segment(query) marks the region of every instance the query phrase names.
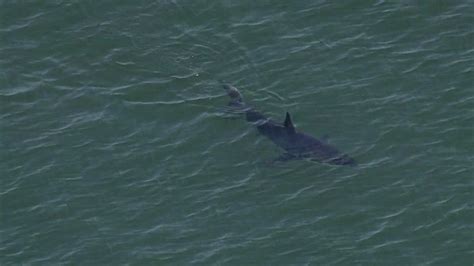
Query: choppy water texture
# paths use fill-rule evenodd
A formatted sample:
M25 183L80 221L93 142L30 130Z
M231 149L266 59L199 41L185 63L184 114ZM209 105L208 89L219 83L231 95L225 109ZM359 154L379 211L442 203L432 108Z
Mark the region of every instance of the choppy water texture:
M474 79L474 1L128 1L0 1L0 113L1 177L0 264L156 265L472 265L474 260L473 172ZM298 128L316 136L329 135L329 142L354 157L360 165L356 168L332 166L299 160L271 166L266 163L281 151L243 120L222 112L228 101L217 80L224 80L240 88L247 101L273 118L283 120L285 111L290 111Z

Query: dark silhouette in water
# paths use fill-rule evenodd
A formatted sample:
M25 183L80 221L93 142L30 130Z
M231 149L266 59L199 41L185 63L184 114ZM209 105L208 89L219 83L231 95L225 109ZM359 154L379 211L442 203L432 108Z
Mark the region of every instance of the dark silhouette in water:
M287 151L275 160L278 161L285 161L293 159L299 159L306 158L320 162L337 165L345 165L356 166L355 160L347 155L340 152L334 147L327 143L304 133L296 131L291 119L290 115L287 111L285 120L283 124L274 121L264 116L263 114L248 106L243 101L242 95L236 88L230 85L224 84L223 86L230 98L229 106L245 113L247 121L255 123L259 132L270 139L277 145Z

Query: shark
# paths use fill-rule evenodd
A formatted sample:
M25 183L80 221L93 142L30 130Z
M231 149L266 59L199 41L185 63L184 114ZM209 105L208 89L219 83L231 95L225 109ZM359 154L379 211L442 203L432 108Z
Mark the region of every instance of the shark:
M240 113L244 114L247 121L253 123L259 132L270 140L284 151L281 155L271 162L282 162L297 159L306 159L332 165L355 166L357 165L356 161L348 155L339 151L337 148L327 142L327 140L319 139L308 134L301 132L294 127L290 113L286 112L285 120L282 124L269 118L244 102L242 95L237 88L229 84L222 85L230 99L229 106Z

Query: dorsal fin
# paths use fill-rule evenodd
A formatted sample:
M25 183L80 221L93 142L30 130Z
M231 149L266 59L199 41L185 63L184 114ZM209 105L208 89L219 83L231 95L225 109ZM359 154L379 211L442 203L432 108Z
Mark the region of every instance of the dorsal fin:
M290 114L287 112L286 111L286 115L284 123L284 127L290 131L291 133L295 133L295 128L292 122Z

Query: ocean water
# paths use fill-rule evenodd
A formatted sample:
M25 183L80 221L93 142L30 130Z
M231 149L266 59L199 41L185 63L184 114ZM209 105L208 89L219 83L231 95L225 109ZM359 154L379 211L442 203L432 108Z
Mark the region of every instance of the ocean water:
M0 265L474 265L474 74L474 1L163 1L2 1L0 10ZM282 152L242 118L225 113L228 100L218 81L227 81L240 89L247 102L274 119L283 121L285 112L290 112L297 129L316 136L329 135L329 142L358 160L358 168L334 166L307 161L292 161L269 166L267 162Z

